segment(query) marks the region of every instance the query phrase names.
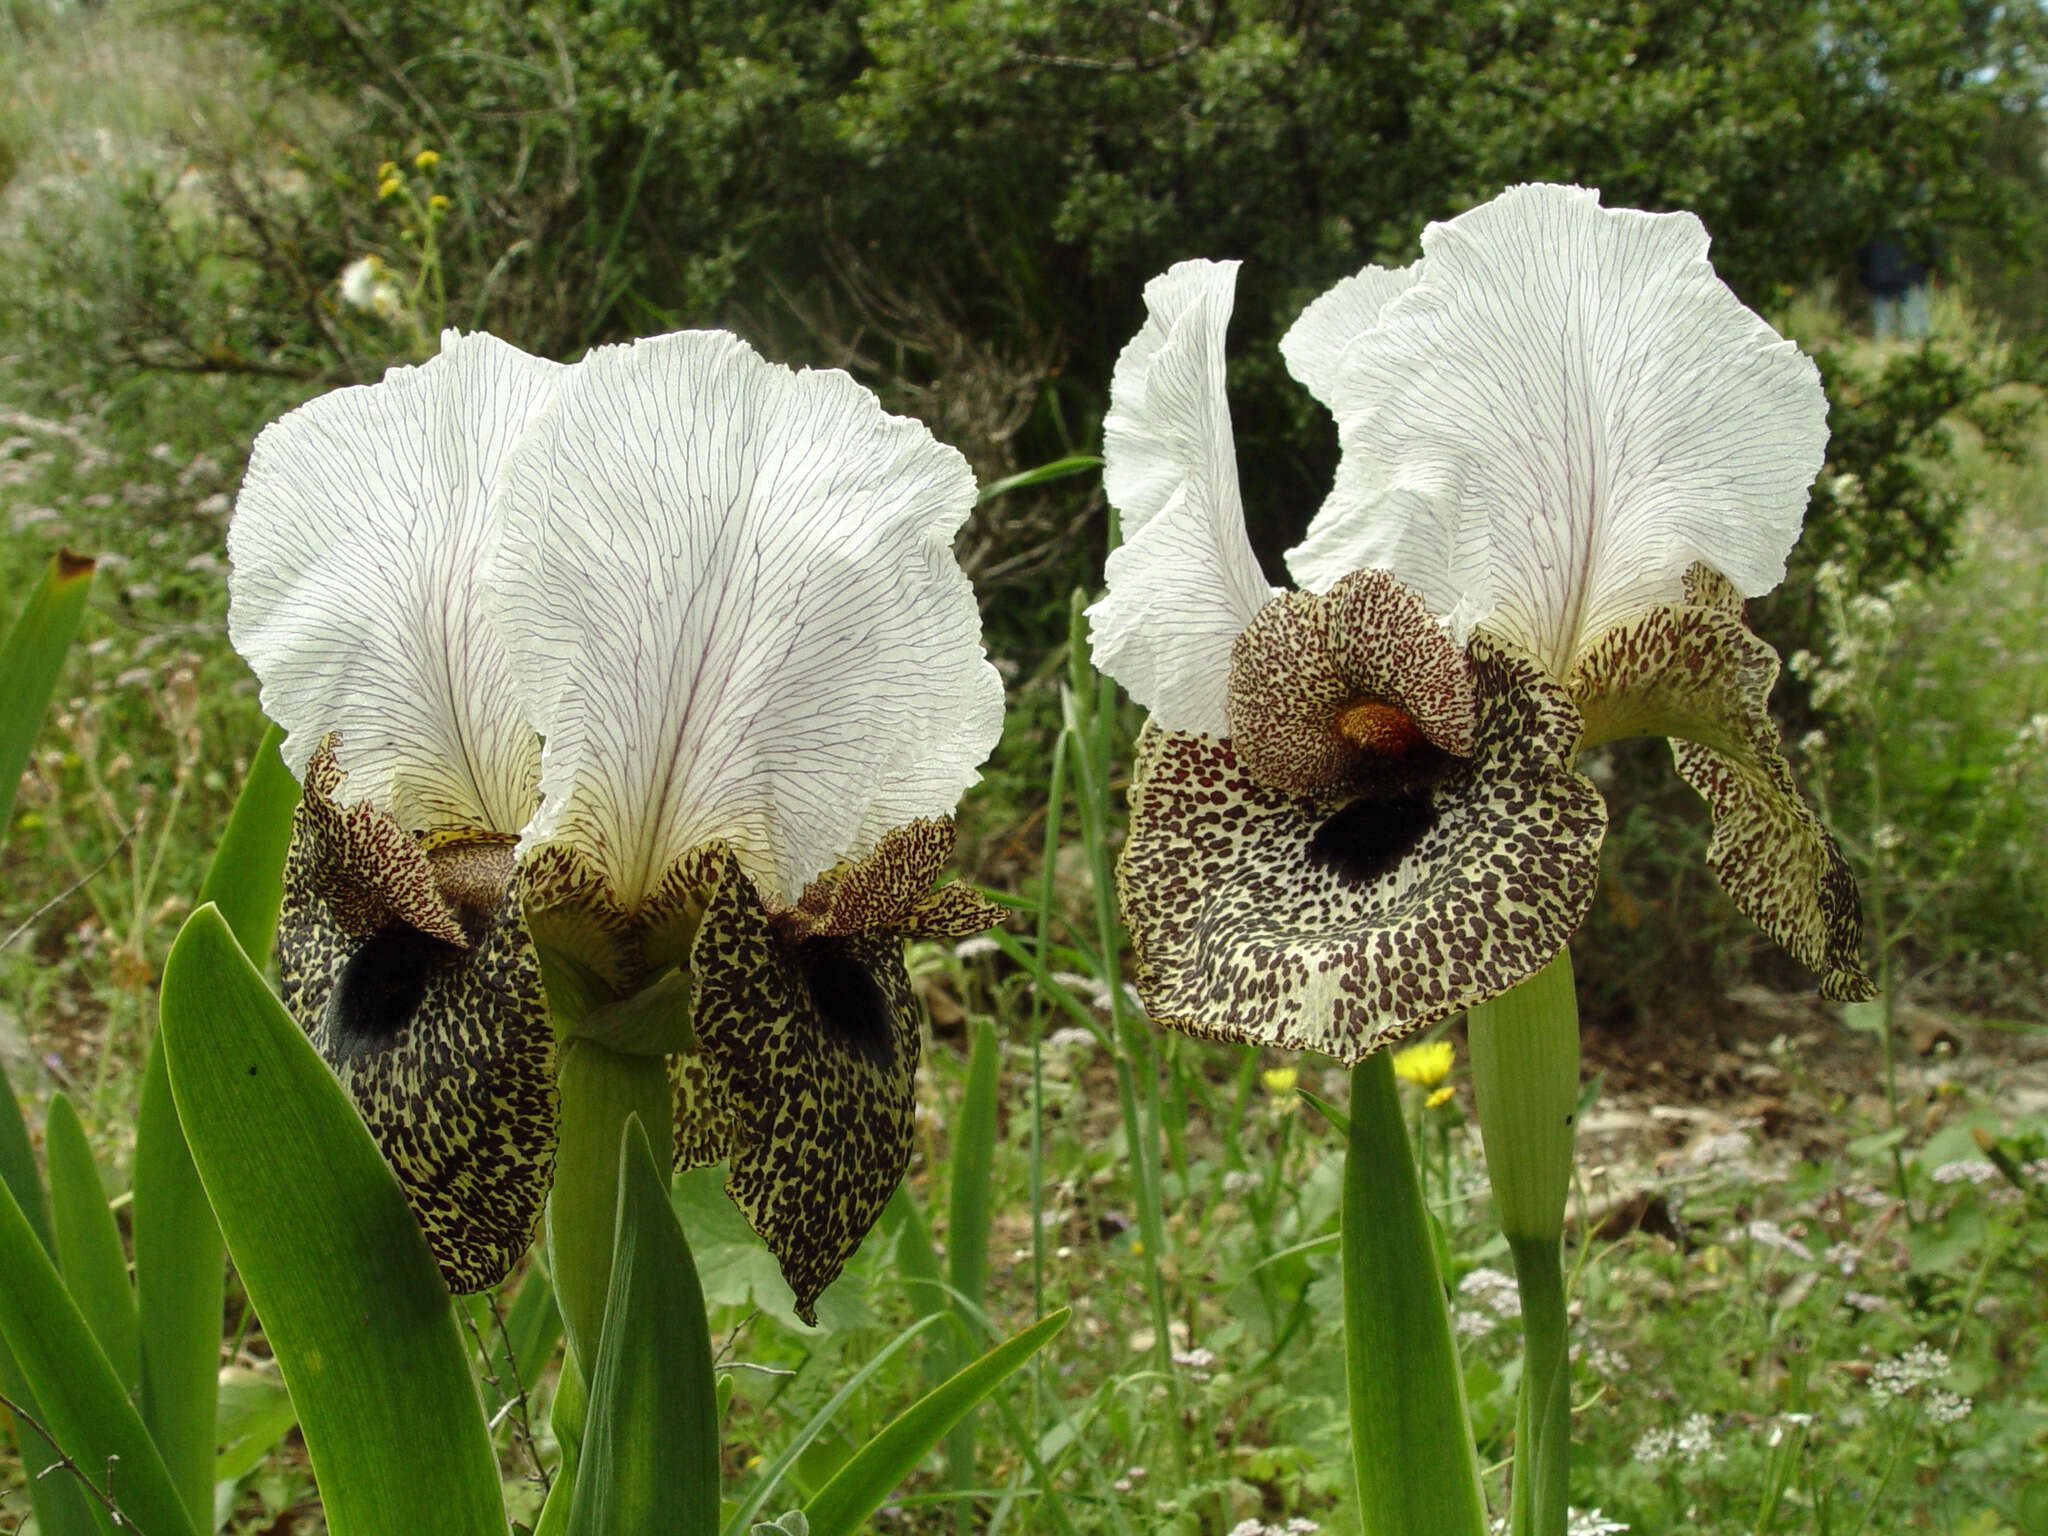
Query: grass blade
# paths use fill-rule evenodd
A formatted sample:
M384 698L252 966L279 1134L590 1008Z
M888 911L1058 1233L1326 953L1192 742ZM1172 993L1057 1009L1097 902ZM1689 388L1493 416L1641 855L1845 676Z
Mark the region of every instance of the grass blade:
M112 1481L112 1496L132 1528L156 1536L197 1536L196 1529L119 1377L9 1191L0 1190L0 1334L12 1355L21 1380L35 1399L37 1417L104 1494ZM94 1516L101 1529L111 1528L104 1516Z
M4 1068L0 1064L0 1180L11 1192L43 1249L54 1256L55 1247L46 1200L20 1105Z
M138 1323L126 1252L84 1131L68 1096L60 1092L51 1099L45 1130L53 1228L63 1281L130 1397L139 1390L141 1371Z
M709 1532L717 1527L719 1511L718 1424L710 1342L704 1304L692 1257L643 1127L634 1115L621 1138L616 1235L609 1289L568 1523L568 1536L665 1536L669 1532Z
M131 1220L141 1358L141 1404L144 1420L196 1525L208 1522L212 1515L218 1380L224 1288L224 1245L176 1114L161 1030L151 1042L138 1108Z
M272 948L282 895L282 870L291 834L292 817L300 796L300 786L282 762L279 750L285 732L271 724L262 738L201 887L199 903L213 902L243 950L261 968Z
M1100 466L1103 461L1100 456L1089 454L1073 454L999 479L982 488L977 497L977 504L984 504L1006 493L1085 473Z
M12 809L20 778L39 731L68 648L83 612L95 566L94 560L64 551L53 558L0 648L0 677L8 680L5 692L0 694L0 845L5 843L12 824Z
M1071 1314L1063 1308L989 1351L892 1420L804 1506L813 1536L854 1536L939 1439L1065 1326Z
M979 1322L988 1280L989 1201L996 1129L1001 1049L993 1022L984 1018L974 1024L966 1080L953 1146L949 1196L948 1277L953 1295L952 1305L961 1326L955 1332L954 1369L964 1368L972 1358L981 1333ZM976 1428L971 1406L948 1434L947 1449L951 1486L958 1493L975 1486ZM975 1504L963 1499L956 1507L956 1526L963 1532L970 1530L976 1517Z
M339 1085L250 965L216 908L195 911L173 946L162 977L162 1023L173 1093L198 1171L292 1394L333 1536L378 1536L401 1530L421 1536L502 1536L506 1524L494 1455L449 1298L398 1185Z
M757 1515L781 1485L781 1480L805 1449L832 1423L846 1403L902 1349L946 1314L936 1312L909 1326L852 1375L806 1423L761 1472L752 1490L722 1527L722 1536L745 1536Z

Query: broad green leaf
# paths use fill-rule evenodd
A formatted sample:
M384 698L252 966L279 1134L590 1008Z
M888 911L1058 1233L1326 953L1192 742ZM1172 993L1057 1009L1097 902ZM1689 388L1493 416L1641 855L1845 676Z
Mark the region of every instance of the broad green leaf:
M291 1392L333 1536L502 1536L506 1526L494 1455L448 1295L399 1187L340 1086L251 966L216 908L204 905L187 921L166 962L162 984L162 1023L173 1093L199 1175Z
M1063 1328L1072 1313L1061 1308L1010 1340L995 1347L893 1419L804 1507L813 1536L854 1536L939 1439L963 1416L985 1398Z
M979 1316L985 1300L988 1277L989 1204L1000 1070L1001 1048L992 1020L980 1019L974 1025L963 1096L956 1123L951 1162L947 1263L953 1308L960 1325L955 1331L952 1365L956 1371L971 1361L980 1335ZM956 1494L974 1486L977 1435L971 1406L948 1434L947 1455L951 1483ZM976 1513L971 1503L963 1501L956 1511L961 1530L967 1529Z
M1361 1525L1367 1536L1482 1536L1487 1529L1477 1465L1448 1310L1388 1051L1380 1051L1352 1069L1341 1242L1348 1396Z
M94 560L64 551L53 558L0 648L0 678L6 681L0 693L0 846L5 843L12 826L12 808L20 778L32 750L67 651L82 614L95 567Z
M214 902L245 953L261 967L271 951L282 897L282 871L301 788L282 761L279 750L284 734L281 727L270 725L258 747L201 888L199 903Z
M213 1506L216 1412L224 1286L224 1246L185 1139L172 1093L161 1029L151 1043L137 1117L131 1220L141 1355L141 1405L144 1419L196 1524L209 1520Z
M198 1536L192 1521L122 1383L10 1192L0 1189L0 1334L12 1354L21 1381L33 1396L40 1420L81 1469L90 1469L104 1492L106 1467L117 1467L116 1501L133 1528L150 1536ZM111 1528L104 1516L94 1516L103 1530Z
M621 1141L615 1243L610 1281L568 1526L569 1536L666 1536L670 1533L711 1532L719 1520L718 1426L711 1347L704 1306L689 1249L638 1115L628 1119Z
M50 1102L45 1128L45 1147L58 1260L66 1286L130 1397L140 1391L141 1363L136 1304L121 1236L84 1131L68 1096L59 1092Z

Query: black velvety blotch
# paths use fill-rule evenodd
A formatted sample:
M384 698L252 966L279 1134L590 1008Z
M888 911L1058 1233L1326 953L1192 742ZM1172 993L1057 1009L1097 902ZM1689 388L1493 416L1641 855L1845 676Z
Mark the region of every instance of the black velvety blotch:
M327 1000L325 1024L333 1050L344 1060L386 1048L418 1011L434 971L462 952L457 947L396 922L374 933L345 963Z
M1428 791L1417 791L1380 798L1354 800L1335 812L1315 832L1308 847L1311 862L1362 884L1376 880L1403 859L1438 821L1438 810Z
M829 937L810 939L798 945L795 958L812 1000L817 1018L829 1036L886 1072L895 1059L893 1016L886 996L873 975L838 942Z

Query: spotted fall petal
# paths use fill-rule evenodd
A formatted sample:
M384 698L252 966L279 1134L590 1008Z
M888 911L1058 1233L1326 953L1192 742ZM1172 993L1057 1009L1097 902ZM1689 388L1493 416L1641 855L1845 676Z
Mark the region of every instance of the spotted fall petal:
M1861 962L1860 910L1853 874L1832 838L1797 789L1766 703L1778 672L1778 657L1742 622L1740 600L1731 584L1698 566L1685 578L1689 603L1653 608L1608 631L1589 648L1568 682L1586 720L1588 743L1637 735L1668 735L1680 774L1709 802L1715 824L1707 860L1739 909L1769 937L1820 975L1823 996L1853 1000L1875 995Z
M558 1112L552 1032L508 839L463 839L429 849L372 806L338 804L339 770L324 751L310 761L287 860L278 935L279 987L288 1009L347 1090L401 1184L451 1291L476 1291L498 1283L531 1243L552 1177Z
M1107 595L1089 609L1094 660L1168 728L1220 735L1228 730L1225 708L1230 646L1236 635L1272 594L1245 535L1225 384L1224 344L1238 262L1186 261L1147 283L1148 320L1121 354L1113 376L1110 411L1105 420L1105 488L1122 519L1123 542L1106 563Z
M1346 1063L1518 983L1556 955L1583 917L1594 891L1606 811L1592 784L1566 766L1582 725L1569 697L1532 661L1480 634L1468 651L1476 701L1475 752L1428 787L1386 796L1292 795L1258 784L1239 763L1230 742L1150 727L1141 738L1130 796L1130 833L1117 878L1139 961L1139 991L1156 1019L1197 1036L1322 1051Z
M1711 270L1706 232L1694 216L1601 208L1594 190L1528 184L1425 232L1415 279L1331 368L1322 362L1337 351L1319 320L1294 350L1317 359L1310 377L1338 417L1343 453L1335 488L1288 562L1298 581L1318 591L1361 566L1382 566L1417 588L1462 636L1481 623L1565 676L1585 644L1636 612L1680 600L1683 571L1704 560L1752 597L1779 583L1826 440L1826 405L1814 365L1739 302Z
M975 500L966 461L914 422L884 414L871 394L840 372L796 372L768 363L727 333L685 332L594 352L575 368L507 463L499 505L502 537L487 569L493 614L515 663L521 701L544 736L543 806L522 843L522 857L562 847L594 869L617 907L636 909L690 851L724 841L766 896L785 903L813 876L912 818L949 813L1001 731L1002 684L981 650L977 604L949 544Z
M507 657L481 612L477 574L491 536L491 486L509 450L564 371L488 336L450 333L436 359L390 371L381 383L333 391L290 412L259 434L230 531L230 635L261 681L263 710L287 729L284 758L299 776L328 738L344 772L340 800L373 804L408 831L455 828L517 833L533 811L540 747L516 702Z
M777 1257L803 1320L814 1323L816 1302L870 1230L907 1167L912 1149L916 1070L920 1048L919 1012L903 959L905 936L954 937L988 926L1000 911L956 887L930 888L953 843L950 824L926 822L886 837L869 858L811 891L799 907L770 915L737 862L730 863L706 907L691 956L698 987L693 1022L709 1087L702 1099L730 1112L728 1192ZM703 1137L706 1150L722 1138Z
M1348 575L1326 594L1282 593L1260 611L1233 644L1228 709L1232 745L1239 763L1259 783L1294 795L1363 788L1365 776L1392 787L1415 775L1421 757L1472 756L1476 712L1471 675L1463 653L1414 593L1381 570Z

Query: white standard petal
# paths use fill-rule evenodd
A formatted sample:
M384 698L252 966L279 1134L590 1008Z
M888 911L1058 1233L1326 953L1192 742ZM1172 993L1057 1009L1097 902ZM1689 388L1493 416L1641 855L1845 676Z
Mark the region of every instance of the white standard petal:
M381 383L335 390L288 413L259 435L227 538L231 561L229 627L233 642L260 679L262 707L288 732L283 755L296 775L332 732L345 803L369 802L411 831L462 828L517 833L533 811L539 764L539 743L515 701L505 653L481 612L477 577L489 542L492 488L503 459L562 375L561 368L486 335L448 332L436 359L390 371Z
M636 909L685 853L724 840L765 895L792 901L811 878L909 820L949 814L1001 731L1002 684L981 650L978 607L950 543L975 501L966 461L917 423L885 414L871 394L841 372L791 372L723 332L686 332L595 351L577 366L507 466L489 582L494 615L515 659L523 699L545 739L541 810L522 843L522 856L560 844L592 864L622 908Z
M1110 410L1105 420L1105 489L1121 516L1124 541L1106 562L1107 595L1089 610L1094 661L1170 729L1220 736L1229 731L1225 707L1231 643L1271 594L1245 535L1226 392L1224 345L1238 262L1185 261L1146 285L1147 322L1120 355L1113 377Z
M1417 588L1464 633L1481 622L1565 675L1582 644L1643 609L1681 599L1684 570L1702 560L1752 596L1780 582L1826 442L1826 404L1813 363L1740 303L1711 270L1706 231L1692 215L1602 209L1594 190L1528 184L1425 232L1419 278L1344 355L1343 457L1334 491L1289 563L1300 582L1321 590L1360 566L1382 566Z
M1356 387L1350 383L1349 359L1390 302L1412 286L1420 274L1420 263L1396 270L1370 265L1339 282L1306 307L1279 343L1289 371L1340 419L1356 402Z

